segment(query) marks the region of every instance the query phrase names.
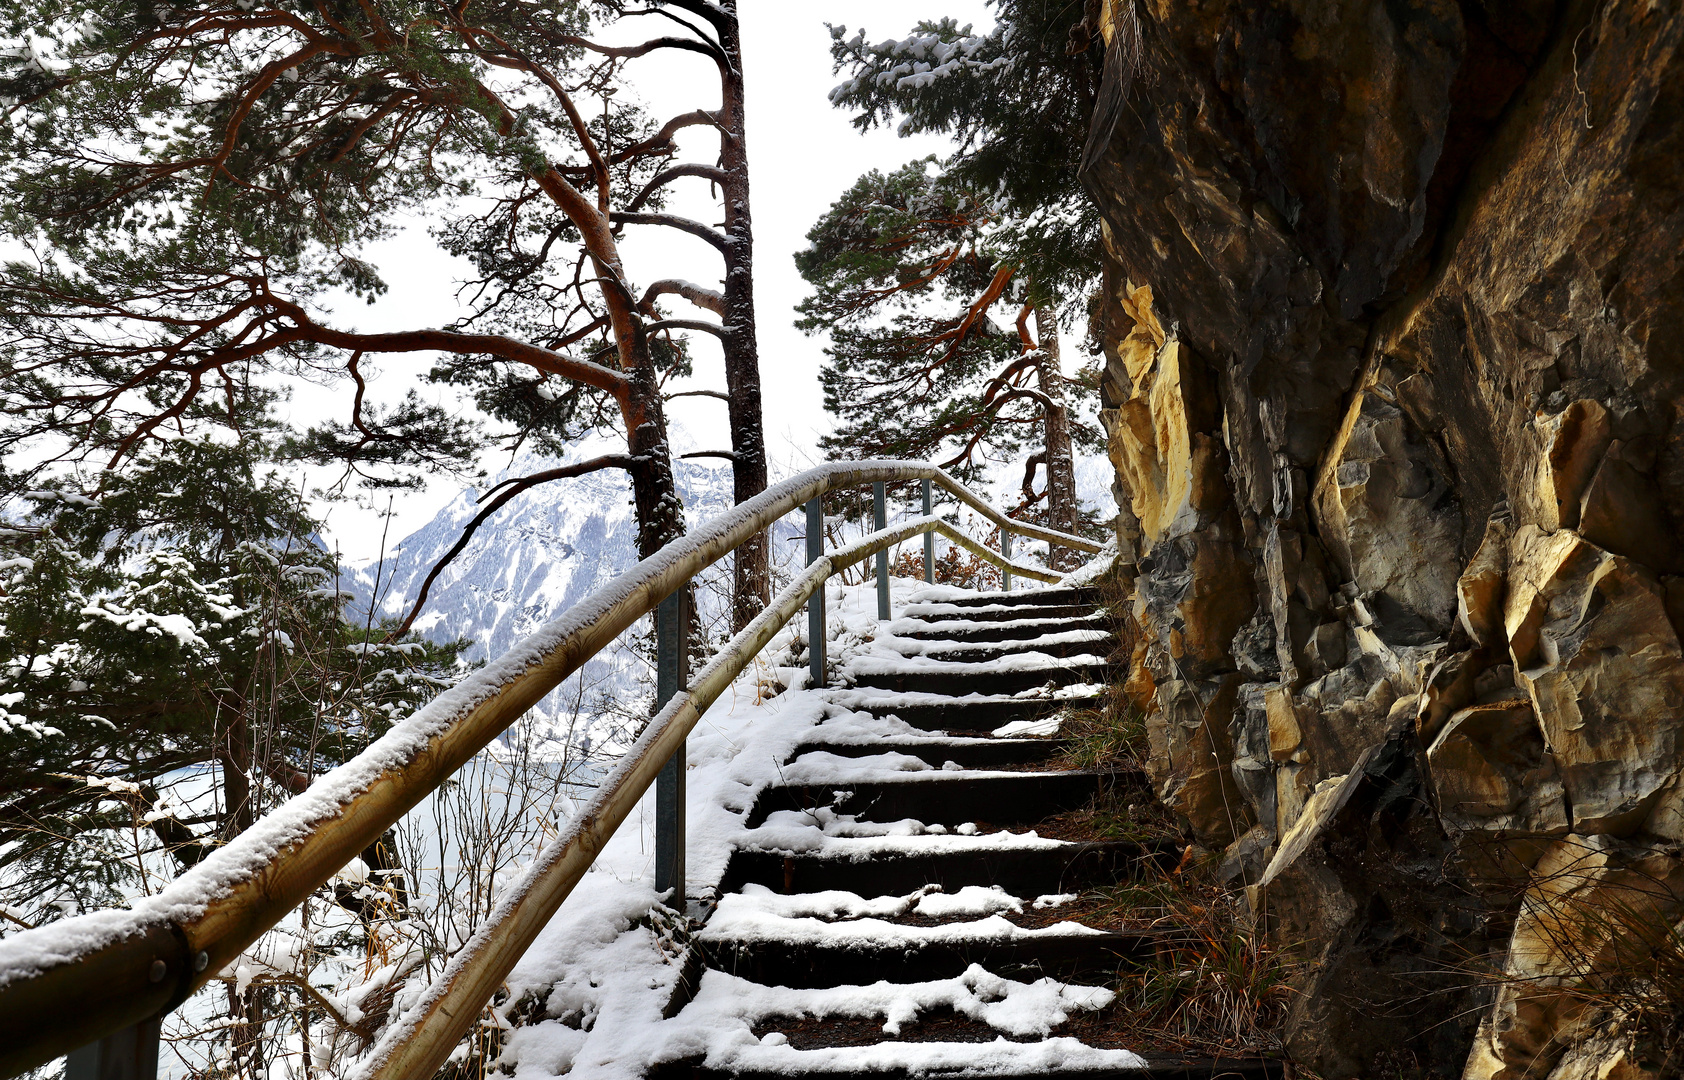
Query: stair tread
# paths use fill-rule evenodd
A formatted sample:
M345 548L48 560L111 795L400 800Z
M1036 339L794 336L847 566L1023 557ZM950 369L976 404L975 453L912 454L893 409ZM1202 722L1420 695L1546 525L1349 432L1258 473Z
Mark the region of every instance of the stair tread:
M1051 1075L1069 1080L1251 1080L1275 1080L1285 1074L1282 1060L1261 1058L1195 1059L1139 1055L1143 1065L1102 1068L1057 1069L1042 1065L1019 1072L990 1068L967 1071L961 1068L942 1069L939 1074L945 1080L969 1080L973 1077L991 1080L1034 1080ZM737 1077L747 1080L797 1077L801 1080L856 1080L862 1076L887 1080L928 1076L928 1072L875 1063L851 1065L845 1068L755 1069L737 1066L728 1069L710 1068L696 1061L672 1063L650 1073L651 1078L709 1080Z
M1131 1053L1117 1018L1090 1022L1110 1005L1117 972L1155 954L1167 932L1138 912L1118 909L1099 888L1139 877L1142 864L1167 872L1180 857L1179 844L1043 836L1036 827L1082 837L1093 797L1117 784L1145 785L1137 771L1062 767L1058 713L1100 706L1119 639L1091 587L963 598L914 595L898 619L881 627L875 654L854 659L843 670L853 686L825 691L829 701L850 712L819 723L783 758L781 782L760 789L719 884L720 898L692 944L701 970L693 1017L730 1014L754 1036L656 1070L651 1076L907 1077L937 1071L948 1077L1275 1077L1282 1064L1255 1056L1222 1060ZM937 1023L927 1001L912 1008L907 1030L884 1031L887 1002L967 979L1005 994L1076 995L1057 1019L1024 1023L987 1012L985 992ZM1013 734L1025 724L1052 725L1031 739ZM857 713L901 720L861 722Z

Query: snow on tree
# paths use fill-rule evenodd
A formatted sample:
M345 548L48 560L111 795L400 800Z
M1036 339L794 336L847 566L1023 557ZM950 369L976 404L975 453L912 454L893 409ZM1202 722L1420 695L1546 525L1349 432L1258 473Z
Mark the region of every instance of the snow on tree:
M990 438L1015 451L1023 440L1004 432L1034 422L1025 403L1037 402L1043 431L1041 449L1026 460L1025 505L1046 501L1046 521L1059 529L1074 530L1079 519L1071 441L1093 435L1072 422L1060 368L1059 327L1098 283L1099 219L1078 183L1082 149L1101 82L1104 56L1096 31L1100 4L1050 6L1021 0L996 0L997 23L983 34L950 18L920 22L907 37L871 43L864 32L831 26L836 70L850 76L830 94L833 105L852 111L861 130L895 122L900 134L939 133L954 136L959 148L931 174L921 166L886 177L866 177L813 231L814 249L797 260L821 294L805 309L807 329L833 329L827 400L856 415L855 436L869 400L881 416L896 391L906 394L934 446L964 434L954 465L967 461ZM849 268L821 266L853 245L852 258L876 244L876 258L902 258L891 289L884 277L835 308L822 294L849 287L840 278L865 272L866 258ZM1015 359L1009 332L997 332L986 316L1002 300L1017 304ZM894 296L903 310L888 323L864 329L866 310L884 308ZM906 299L945 300L946 312L907 313ZM980 386L975 383L991 348L1000 367ZM903 215L867 208L874 188ZM929 217L904 238L898 231L927 208ZM888 422L902 436L915 423L902 414ZM1044 489L1033 490L1037 466L1047 469Z
M580 0L502 0L463 9L387 0L344 8L237 0L114 6L89 0L23 0L1 28L0 93L11 103L0 131L0 178L11 195L0 224L19 257L1 269L0 389L10 401L0 447L63 436L76 456L117 460L193 415L206 423L212 410L190 408L252 380L305 377L345 384L345 411L299 441L300 451L354 468L371 484L400 483L409 471L464 463L483 443L483 421L558 417L619 430L628 451L606 465L631 473L645 556L684 531L682 508L673 491L661 382L679 363L653 343L668 328L633 283L619 249L619 229L647 219L665 223L656 176L683 129L715 123L704 110L656 123L616 92L620 50L594 50L586 34L619 8ZM469 313L454 323L369 334L323 313L323 299L342 290L372 298L387 289L370 247L416 214L446 206L464 217L438 235L443 248L474 255L482 276L462 293ZM376 356L393 365L443 354L432 379L470 383L498 407L519 396L526 406L465 419L416 395L377 409L366 392Z
M1031 291L1011 248L998 245L999 202L978 196L946 174L931 174L927 159L888 174L873 171L855 184L808 233L810 247L796 255L797 267L815 292L802 306L801 329L830 335L822 377L826 408L837 417L837 428L822 441L827 452L846 457L927 457L972 478L986 462L1024 456L1023 513L1045 500L1049 525L1073 532L1080 516L1075 492L1071 413L1059 364L1056 319ZM1013 323L1002 327L991 316L1002 308L1014 313ZM1047 481L1038 492L1034 486L1038 466L1045 466Z

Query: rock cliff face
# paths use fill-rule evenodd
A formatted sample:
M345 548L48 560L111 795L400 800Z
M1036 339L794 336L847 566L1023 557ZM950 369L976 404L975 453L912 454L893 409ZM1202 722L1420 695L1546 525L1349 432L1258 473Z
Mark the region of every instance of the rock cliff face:
M1106 216L1104 412L1139 632L1128 689L1147 716L1159 793L1243 881L1265 926L1312 958L1291 1022L1290 1049L1323 1076L1653 1076L1652 1048L1622 1033L1618 998L1581 989L1631 959L1620 943L1678 923L1684 862L1684 312L1684 13L1676 0L1109 0L1106 38L1122 57L1137 40L1141 65L1110 130L1096 131L1085 181ZM1473 979L1477 958L1493 958L1506 979Z

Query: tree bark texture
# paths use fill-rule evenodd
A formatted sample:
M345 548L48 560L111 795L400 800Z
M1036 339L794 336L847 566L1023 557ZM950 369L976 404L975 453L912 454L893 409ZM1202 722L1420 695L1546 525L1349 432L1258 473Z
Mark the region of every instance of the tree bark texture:
M735 0L722 4L726 17L719 21L720 40L729 64L722 68L721 163L727 178L722 188L725 230L724 338L723 346L734 462L734 498L738 504L762 492L768 484L752 278L753 244L744 104L745 93L740 32ZM769 552L767 534L762 532L743 545L735 553L732 629L741 630L770 600Z
M629 373L632 385L622 410L626 422L628 447L634 463L630 471L638 526L638 552L640 558L648 558L685 532L683 508L675 483L663 405L646 336L641 326L636 326L636 333L639 368Z
M623 264L605 212L590 203L553 168L537 176L544 190L579 228L585 246L593 260L626 386L618 399L626 433L628 449L634 461L631 474L638 527L639 558L647 558L684 533L683 509L673 476L667 428L659 385L645 324L636 309L637 299L626 284Z
M1035 308L1036 327L1042 358L1037 365L1040 387L1048 402L1045 408L1045 433L1049 527L1068 533L1075 533L1079 512L1076 491L1068 409L1060 363L1060 348L1056 313L1046 305ZM1074 553L1055 547L1050 554L1054 568L1061 569L1075 558Z

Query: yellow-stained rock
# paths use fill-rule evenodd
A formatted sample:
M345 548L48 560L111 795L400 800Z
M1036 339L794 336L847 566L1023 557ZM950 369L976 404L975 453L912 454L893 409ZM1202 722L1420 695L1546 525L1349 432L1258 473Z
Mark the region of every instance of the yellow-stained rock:
M1316 786L1313 780L1314 770L1311 765L1287 762L1276 766L1276 805L1277 809L1276 834L1285 835L1299 820L1305 806L1313 795Z
M1562 828L1627 859L1619 834L1684 838L1679 636L1683 634L1684 482L1683 207L1684 7L1674 0L1308 3L1304 0L1105 1L1103 24L1119 59L1138 43L1142 65L1096 111L1082 179L1105 221L1106 427L1135 560L1144 663L1166 714L1156 748L1165 754L1210 720L1185 700L1237 672L1246 680L1233 720L1237 774L1258 815L1298 842L1349 821L1351 833L1287 867L1258 900L1283 942L1302 946L1314 969L1301 980L1282 1040L1305 1069L1324 1076L1446 1075L1626 1079L1630 1057L1597 1046L1558 984L1507 996L1467 1054L1485 1000L1455 963L1496 947L1486 936L1514 909L1548 850L1518 947L1547 934L1548 877L1562 869ZM1326 818L1316 783L1344 774L1379 740L1387 755L1371 775L1379 805ZM1209 775L1172 796L1207 808L1220 788ZM1483 899L1492 919L1464 918ZM1413 708L1415 733L1396 730Z
M1441 818L1454 827L1494 831L1565 832L1568 822L1555 762L1546 750L1530 701L1522 698L1473 705L1454 714L1426 753Z
M1627 1022L1620 1016L1604 1016L1592 1026L1589 1036L1569 1048L1549 1074L1548 1080L1658 1080L1660 1074L1657 1067L1644 1061L1635 1044Z
M1268 691L1265 696L1269 734L1269 746L1271 759L1278 762L1293 760L1298 754L1302 745L1303 738L1292 703L1291 690L1282 686Z
M1239 677L1230 675L1214 685L1198 689L1184 682L1168 684L1160 690L1161 708L1148 717L1146 726L1151 755L1148 773L1158 785L1160 797L1175 812L1186 818L1203 841L1226 847L1254 824L1248 805L1230 770L1233 754L1228 725L1234 714Z
M1343 808L1362 780L1365 767L1377 748L1373 748L1362 756L1350 773L1329 778L1316 785L1313 793L1303 806L1296 821L1280 837L1276 852L1259 882L1260 886L1267 886L1300 858L1320 837L1339 810Z
M1444 634L1457 612L1458 551L1462 517L1453 502L1445 499L1446 483L1433 450L1398 407L1377 393L1367 393L1355 418L1330 457L1330 467L1315 492L1314 505L1324 542L1362 594L1373 595L1384 617L1379 632L1388 639L1416 644Z
M1617 554L1627 556L1658 572L1679 570L1684 559L1684 544L1666 519L1660 492L1654 480L1623 459L1623 444L1615 440L1585 487L1578 513L1578 530L1587 540Z
M1508 544L1510 529L1506 520L1494 516L1488 523L1480 546L1457 582L1458 605L1457 614L1459 623L1476 645L1484 646L1493 643L1503 632L1503 605L1506 587Z
M1582 399L1573 402L1558 415L1538 417L1537 428L1544 445L1543 461L1538 471L1538 525L1546 531L1578 527L1580 500L1608 448L1611 438L1611 425L1607 410L1596 400Z
M1546 534L1529 525L1517 532L1510 546L1510 576L1505 621L1518 683L1527 690L1571 803L1575 831L1627 833L1642 827L1666 788L1684 771L1684 651L1667 615L1664 590L1653 574L1630 560L1599 549L1566 530Z
M1514 928L1498 996L1471 1050L1463 1080L1517 1080L1548 1075L1565 1048L1588 1039L1603 995L1581 989L1616 985L1621 978L1647 969L1656 941L1668 935L1684 897L1684 866L1674 853L1657 847L1626 844L1608 836L1569 835L1548 848L1538 860Z
M1208 533L1202 533L1182 539L1179 546L1193 550L1186 569L1189 584L1176 608L1180 625L1173 631L1180 648L1171 648L1176 660L1214 661L1227 657L1234 635L1250 617L1255 608L1252 576L1239 548Z

